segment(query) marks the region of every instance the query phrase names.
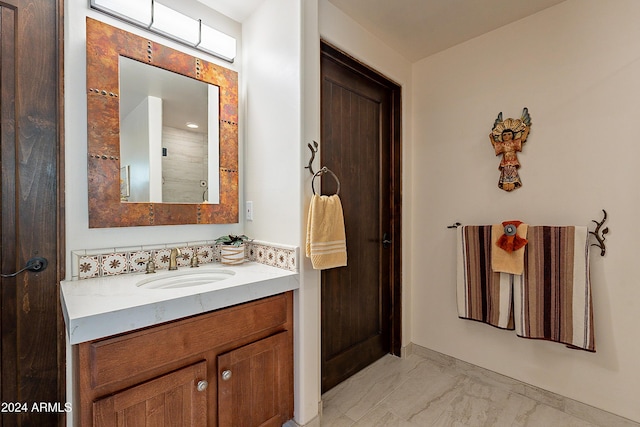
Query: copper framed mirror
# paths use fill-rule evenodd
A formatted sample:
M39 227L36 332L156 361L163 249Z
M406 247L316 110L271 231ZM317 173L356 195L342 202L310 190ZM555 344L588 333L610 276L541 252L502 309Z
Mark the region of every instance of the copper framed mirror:
M238 223L239 215L238 180L238 77L236 72L176 50L88 17L86 30L87 76L88 180L89 228L192 224ZM120 57L127 58L185 76L217 87L217 95L219 100L217 121L219 138L219 147L217 168L219 172L219 203L166 203L154 201L123 201L123 185L128 186L129 172L128 165L121 164L120 81Z

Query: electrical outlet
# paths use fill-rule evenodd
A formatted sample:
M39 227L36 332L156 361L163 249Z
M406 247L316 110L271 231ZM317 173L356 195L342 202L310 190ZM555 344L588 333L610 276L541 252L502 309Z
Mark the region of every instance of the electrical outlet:
M246 201L246 210L245 208L246 220L249 221L253 221L253 202L251 201Z

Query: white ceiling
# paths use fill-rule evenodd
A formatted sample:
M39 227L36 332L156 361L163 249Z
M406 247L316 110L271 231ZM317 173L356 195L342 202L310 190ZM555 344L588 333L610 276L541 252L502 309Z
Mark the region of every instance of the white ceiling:
M471 39L560 3L565 0L379 0L328 0L333 4L408 59L413 62Z
M566 0L328 0L334 5L412 62L466 41L559 3ZM264 0L197 0L242 23Z

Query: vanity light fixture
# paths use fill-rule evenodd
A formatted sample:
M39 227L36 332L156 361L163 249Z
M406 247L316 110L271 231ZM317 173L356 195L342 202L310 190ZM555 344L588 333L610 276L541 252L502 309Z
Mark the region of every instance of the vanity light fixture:
M206 52L229 62L233 63L236 55L236 39L202 23L201 19L195 19L185 15L154 0L90 0L91 8L99 11L134 25L151 31L193 48Z
M200 22L159 3L153 1L153 20L150 29L154 31L187 44L194 47L200 40Z
M201 23L201 38L200 43L195 47L197 48L219 57L228 61L233 62L236 55L236 39L215 29Z
M130 23L147 28L152 24L152 2L148 2L125 0L90 0L90 7Z

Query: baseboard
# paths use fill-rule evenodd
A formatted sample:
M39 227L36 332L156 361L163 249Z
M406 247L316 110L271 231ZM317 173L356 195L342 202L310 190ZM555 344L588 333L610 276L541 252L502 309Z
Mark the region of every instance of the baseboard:
M287 421L282 427L320 427L320 420L322 416L323 403L321 399L318 403L318 415L311 420L305 424L300 424L294 419Z
M320 427L320 416L316 416L316 417L307 423L303 425L304 424L299 424L294 420L293 419L288 421L284 424L283 423L283 427Z

